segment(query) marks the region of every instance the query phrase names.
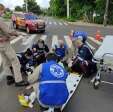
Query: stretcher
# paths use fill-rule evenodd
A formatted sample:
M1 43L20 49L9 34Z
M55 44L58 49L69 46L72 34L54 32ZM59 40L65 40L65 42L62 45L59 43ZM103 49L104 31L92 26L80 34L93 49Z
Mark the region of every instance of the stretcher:
M80 75L76 73L70 73L70 74L67 78L66 82L69 93L69 96L65 104L62 106L61 111L63 111L66 106L71 98L75 92L80 83L81 79L82 79L82 75ZM43 112L54 112L54 108L52 107L51 107L46 111Z
M69 95L68 99L64 105L63 105L61 110L63 110L71 98L75 92L82 78L82 75L80 75L76 73L70 73L70 74L67 79L66 82L69 93Z
M82 79L82 75L80 75L76 73L70 73L70 74L67 78L66 82L69 93L69 96L65 104L62 106L61 111L63 111L66 106L71 98L75 92L80 83L81 79ZM23 96L19 96L21 97L19 100L19 101L21 105L26 107L30 107L27 101L25 100L24 100ZM54 108L52 107L48 107L50 108L46 111L43 112L54 112ZM28 112L29 112L29 111L28 110Z
M101 82L102 72L102 71L107 72L108 71L112 71L113 69L113 35L107 35L104 39L102 44L99 48L94 55L94 57L93 61L97 63L98 65L98 70L96 75L92 80L93 85L96 90L99 86Z

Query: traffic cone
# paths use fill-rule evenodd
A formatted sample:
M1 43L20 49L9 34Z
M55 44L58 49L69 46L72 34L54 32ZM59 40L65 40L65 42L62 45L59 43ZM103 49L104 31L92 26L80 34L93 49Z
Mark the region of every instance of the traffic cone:
M99 41L102 41L103 39L103 38L99 30L96 32L96 34L95 39Z

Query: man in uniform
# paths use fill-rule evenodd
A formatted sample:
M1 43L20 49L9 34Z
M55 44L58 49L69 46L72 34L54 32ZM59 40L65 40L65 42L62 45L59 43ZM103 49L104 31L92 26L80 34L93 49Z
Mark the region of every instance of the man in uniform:
M72 71L74 71L80 73L80 74L83 73L84 77L88 77L92 75L94 73L96 73L97 69L96 65L92 60L93 56L93 52L92 51L87 44L83 43L83 42L82 38L79 37L76 41L76 45L78 49L78 51L77 55L73 61L72 68L71 66Z
M20 70L20 65L17 57L15 52L11 46L10 44L10 40L12 36L18 36L17 32L13 31L14 30L9 29L8 25L4 23L4 22L1 18L0 21L0 53L7 58L10 62L13 68L14 74L14 79L13 76L10 75L10 73L8 73L7 80L7 84L9 85L15 82L15 86L24 86L28 85L28 82L23 81L22 76ZM4 66L4 70L5 69L8 63L6 60L6 66Z
M46 62L39 65L35 70L33 74L28 77L28 80L31 85L27 88L29 88L33 86L34 90L37 95L37 100L38 98L39 103L42 107L46 107L51 106L49 107L54 107L58 108L55 110L59 110L59 112L60 112L60 106L61 108L63 104L65 104L68 98L68 94L69 95L66 83L66 81L68 74L66 70L61 66L57 63L57 58L55 54L51 53L49 53L46 58L47 58L47 61Z

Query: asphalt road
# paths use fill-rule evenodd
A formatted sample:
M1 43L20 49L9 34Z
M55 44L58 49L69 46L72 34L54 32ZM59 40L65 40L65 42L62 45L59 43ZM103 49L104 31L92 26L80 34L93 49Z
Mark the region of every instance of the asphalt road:
M101 84L99 90L94 90L91 84L90 83L90 79L82 79L78 88L74 95L73 95L71 99L64 110L64 112L113 112L113 86L108 84ZM90 26L74 25L68 24L68 23L61 20L50 18L52 17L44 17L45 21L46 19L47 26L45 34L36 34L34 39L35 41L43 35L44 35L47 37L46 42L50 48L52 43L52 39L56 34L59 39L63 39L64 41L64 36L69 34L70 30L76 29L74 30L80 30L87 31L90 36L94 36L96 31L99 30L101 31L102 35L106 35L113 34L112 30L113 30L112 28L107 28L95 26ZM23 90L23 88L15 88L15 86L7 86L5 81L4 79L1 83L0 81L0 112L38 112L38 109L36 108L28 110L24 108L21 107L17 100L17 96L18 92ZM22 44L27 40L19 40L13 47L18 51L22 49L28 44ZM102 73L104 77L103 80L111 82L113 82L113 78L112 73L110 74L107 73L105 77L105 73ZM94 47L98 48L98 46L94 43L90 41L88 42ZM34 35L32 34L25 36L28 38L30 38Z

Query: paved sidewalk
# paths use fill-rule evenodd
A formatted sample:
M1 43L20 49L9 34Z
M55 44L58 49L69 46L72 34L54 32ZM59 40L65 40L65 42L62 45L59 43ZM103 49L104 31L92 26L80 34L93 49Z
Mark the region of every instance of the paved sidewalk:
M109 28L113 28L113 25L111 25L105 26L101 24L89 23L81 21L76 21L78 22L67 22L70 24L83 26L92 26L101 27L104 28L102 27Z

